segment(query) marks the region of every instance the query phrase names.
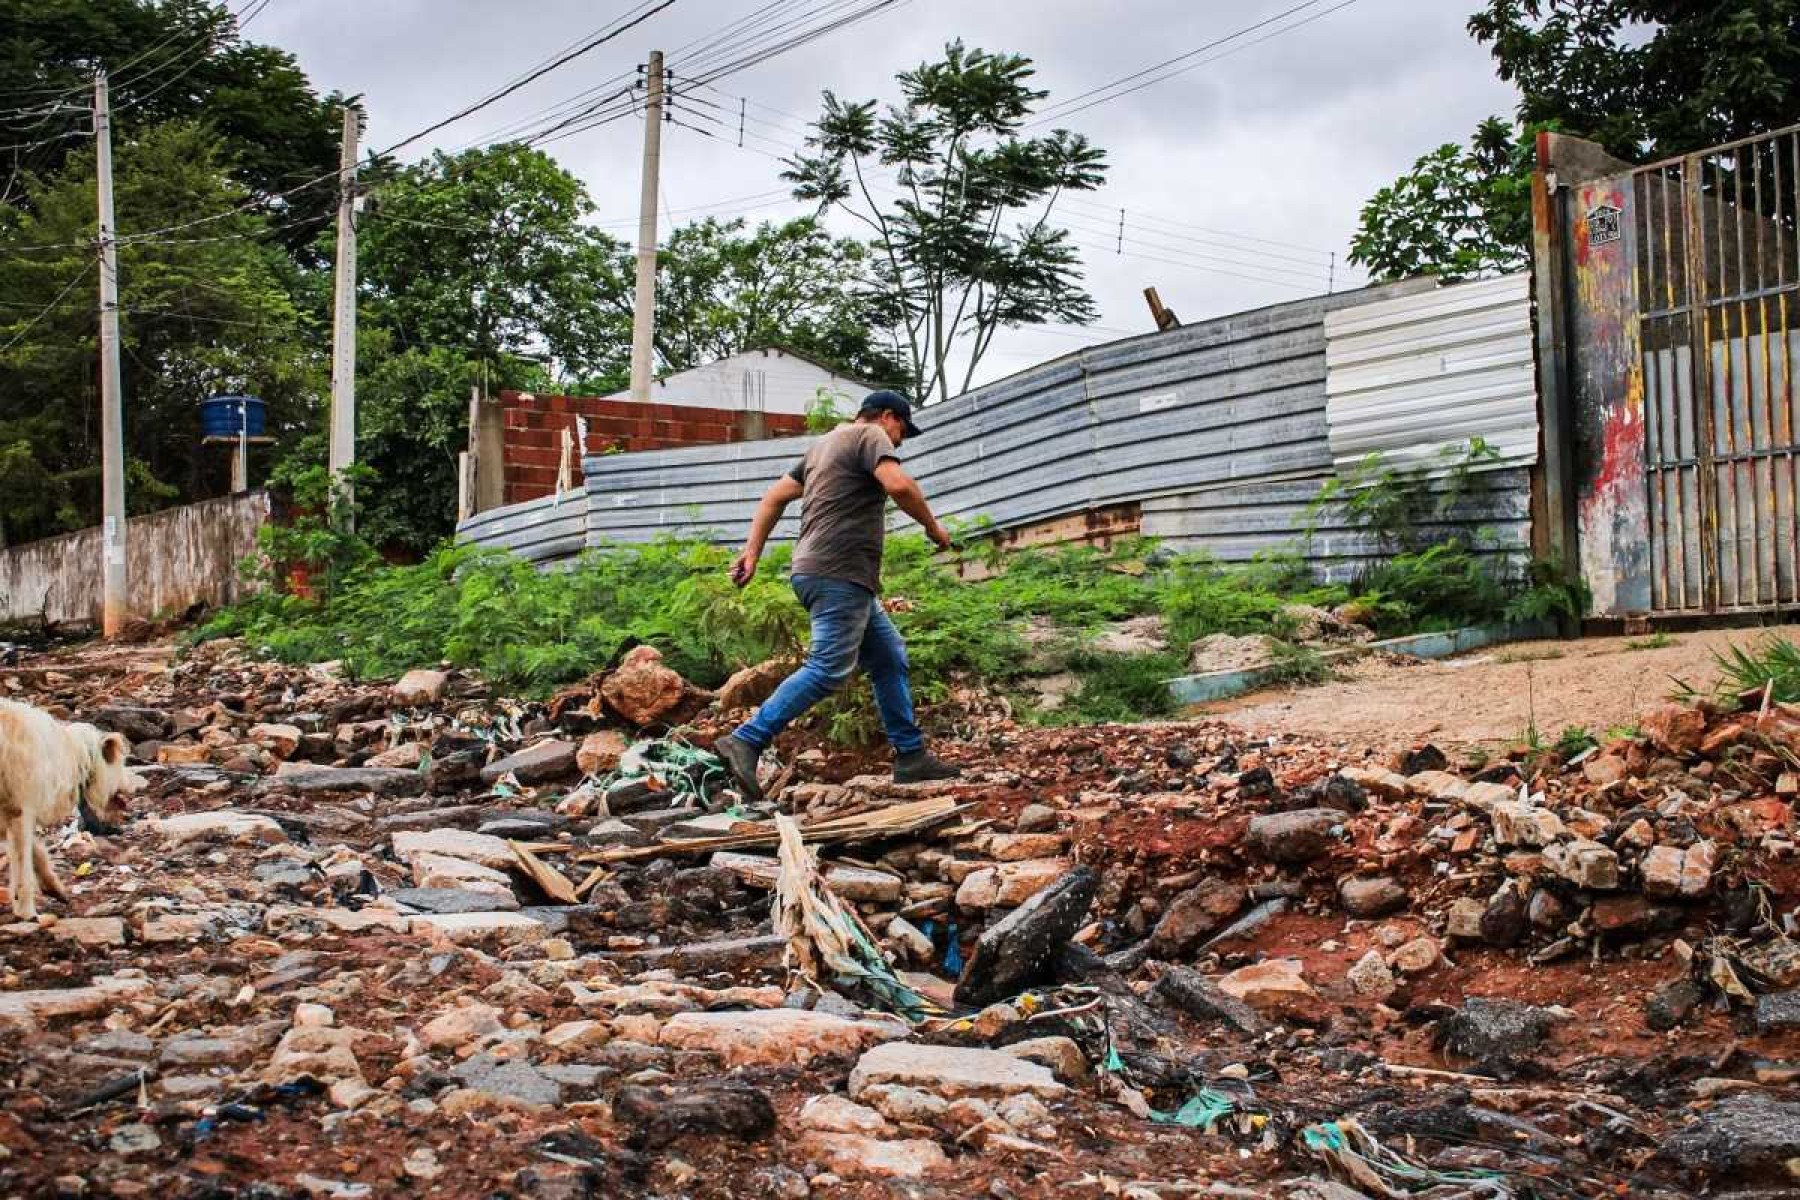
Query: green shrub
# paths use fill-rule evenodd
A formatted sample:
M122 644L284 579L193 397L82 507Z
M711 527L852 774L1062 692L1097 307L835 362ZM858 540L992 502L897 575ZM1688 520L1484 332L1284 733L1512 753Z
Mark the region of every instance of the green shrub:
M1767 688L1772 703L1800 703L1800 649L1789 639L1772 635L1750 648L1735 644L1713 655L1720 676L1711 694L1716 698L1729 703L1746 693ZM1678 680L1678 694L1686 698L1696 697L1701 693Z
M1106 723L1127 723L1174 714L1177 706L1166 681L1185 672L1185 655L1175 653L1114 654L1088 651L1075 654L1068 667L1082 679L1081 693L1069 698L1063 707L1044 715L1044 723L1060 725Z
M1449 540L1416 552L1400 553L1368 569L1359 580L1359 591L1384 597L1387 611L1405 617L1406 632L1425 632L1494 621L1503 615L1506 605L1506 590L1480 558L1459 541Z

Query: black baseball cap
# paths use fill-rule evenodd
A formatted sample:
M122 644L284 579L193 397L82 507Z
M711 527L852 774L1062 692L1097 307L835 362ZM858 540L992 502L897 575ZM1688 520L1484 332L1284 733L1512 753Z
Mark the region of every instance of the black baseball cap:
M869 393L862 402L862 409L875 409L893 412L902 420L906 436L912 437L922 436L922 432L913 422L911 418L912 406L905 396L896 391L884 389Z

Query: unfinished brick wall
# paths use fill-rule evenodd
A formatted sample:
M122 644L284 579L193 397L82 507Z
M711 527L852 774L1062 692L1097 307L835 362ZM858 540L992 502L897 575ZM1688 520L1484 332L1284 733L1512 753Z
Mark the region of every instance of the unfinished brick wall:
M615 447L625 452L721 444L764 437L794 436L805 432L805 417L793 414L767 414L656 403L644 404L596 397L558 396L507 391L500 395L504 417L504 461L505 503L512 504L553 494L561 455L563 429L575 435L577 415L586 419L587 445L577 448L570 483L579 484L579 454L601 454Z

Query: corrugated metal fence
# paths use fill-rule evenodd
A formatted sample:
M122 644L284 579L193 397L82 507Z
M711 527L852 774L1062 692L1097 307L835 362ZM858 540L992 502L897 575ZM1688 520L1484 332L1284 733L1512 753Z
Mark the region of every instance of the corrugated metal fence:
M1537 415L1528 272L1339 309L1325 316L1329 442L1340 473L1374 452L1393 463L1421 465L1446 441L1481 437L1505 465L1526 465L1537 457Z
M1112 503L1142 501L1143 532L1232 561L1293 544L1301 512L1334 470L1328 414L1328 327L1340 317L1415 300L1449 303L1442 321L1420 323L1407 352L1429 354L1428 339L1441 331L1447 347L1467 333L1457 318L1458 291L1418 280L1277 306L1084 349L930 408L919 414L927 435L906 447L902 456L939 513L1015 527ZM762 490L805 451L805 439L585 458L585 545L639 541L670 532L733 541L743 536ZM541 560L566 556L575 543L567 498L560 510L541 501L483 514L460 527L463 536ZM1523 545L1526 483L1519 458L1509 455L1480 498L1447 519L1489 525L1496 545ZM1321 513L1308 555L1338 575L1374 549L1335 513ZM1491 427L1489 415L1467 404L1454 378L1438 420L1429 428L1435 446ZM1524 322L1515 333L1529 342L1528 315L1509 307L1502 319ZM793 537L798 524L790 512L774 536ZM1491 303L1474 303L1467 309L1495 321ZM1430 386L1415 377L1407 386L1423 393Z

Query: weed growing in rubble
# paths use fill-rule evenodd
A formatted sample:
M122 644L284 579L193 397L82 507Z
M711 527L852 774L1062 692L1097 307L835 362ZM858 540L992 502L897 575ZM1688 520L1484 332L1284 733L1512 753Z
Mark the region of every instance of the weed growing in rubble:
M771 549L754 583L740 591L727 578L730 550L705 541L667 538L594 550L565 567L545 571L505 554L448 546L413 566L381 566L364 552L304 599L269 587L213 619L195 637L242 636L257 653L288 661L339 660L356 676L386 676L438 661L478 670L501 688L539 695L605 667L633 644L655 644L676 670L700 685L715 686L736 668L802 649L809 622L785 580L788 549ZM1049 621L1059 632L1056 667L1079 675L1083 689L1052 720L1089 722L1143 719L1172 711L1165 680L1185 670L1185 647L1208 634L1268 634L1291 641L1282 609L1296 603L1328 608L1349 602L1386 634L1492 619L1505 595L1476 556L1456 542L1398 555L1370 571L1362 589L1317 583L1297 555L1267 555L1247 564L1223 565L1201 555L1168 555L1148 540L1124 540L1110 548L982 548L983 579L958 579L920 535L890 537L884 567L884 595L897 601L894 616L908 642L917 696L927 705L944 699L960 678L1002 692L1044 664L1034 660L1023 634L1028 620ZM1169 651L1143 654L1095 652L1086 640L1106 623L1155 613L1164 619ZM875 735L872 710L852 692L829 703L816 717L822 727L844 741ZM1318 682L1332 673L1321 656L1300 646L1278 649L1277 677L1292 683ZM336 554L335 546L295 540L329 532L303 529L288 548L298 555Z
M1753 647L1734 644L1713 655L1720 677L1712 691L1713 697L1726 701L1734 701L1743 694L1768 690L1771 702L1792 703L1800 700L1800 646L1785 638L1770 635ZM1677 696L1688 699L1698 698L1702 693L1687 683L1677 680Z
M1372 535L1385 552L1416 552L1435 540L1430 527L1454 520L1469 498L1482 494L1488 486L1483 469L1500 459L1499 451L1479 436L1441 447L1431 460L1406 467L1394 464L1379 452L1371 453L1324 484L1305 510L1304 538L1311 539L1327 516L1337 512L1350 524Z
M1590 749L1597 747L1598 741L1587 728L1579 726L1567 726L1563 730L1552 747L1561 759L1567 761Z
M1513 664L1540 661L1556 660L1565 657L1565 651L1555 645L1543 646L1526 645L1518 648L1501 651L1495 655L1495 661L1504 664Z
M1333 677L1334 671L1329 661L1317 651L1310 648L1278 640L1270 644L1271 655L1268 678L1270 682L1297 685L1310 685L1324 682Z
M1350 600L1350 590L1340 585L1317 585L1294 558L1265 558L1241 567L1224 567L1202 556L1185 556L1168 565L1158 580L1159 608L1168 620L1172 636L1183 645L1213 633L1244 634L1278 632L1281 610L1292 603L1328 607Z
M1083 629L1156 611L1159 599L1157 585L1149 579L1145 559L1150 548L1142 539L1129 539L1108 550L1085 546L1068 546L1014 552L999 559L1003 571L984 583L993 590L1001 611L1008 617L1046 616L1063 628Z
M1082 678L1082 689L1060 708L1043 716L1044 724L1081 725L1104 723L1126 723L1173 714L1177 707L1167 681L1185 672L1185 656L1176 652L1123 654L1078 652L1069 660L1069 669Z
M1678 644L1675 638L1665 631L1658 631L1646 637L1634 639L1628 639L1624 644L1626 651L1640 651L1664 649Z
M1506 591L1483 560L1460 541L1450 539L1419 551L1398 554L1368 569L1359 582L1364 592L1381 598L1378 621L1385 627L1394 626L1396 632L1427 632L1500 619L1506 607Z
M1584 581L1568 572L1559 562L1547 559L1533 559L1526 567L1522 589L1505 605L1504 616L1508 621L1519 622L1553 620L1562 623L1577 623L1591 608L1592 594Z

